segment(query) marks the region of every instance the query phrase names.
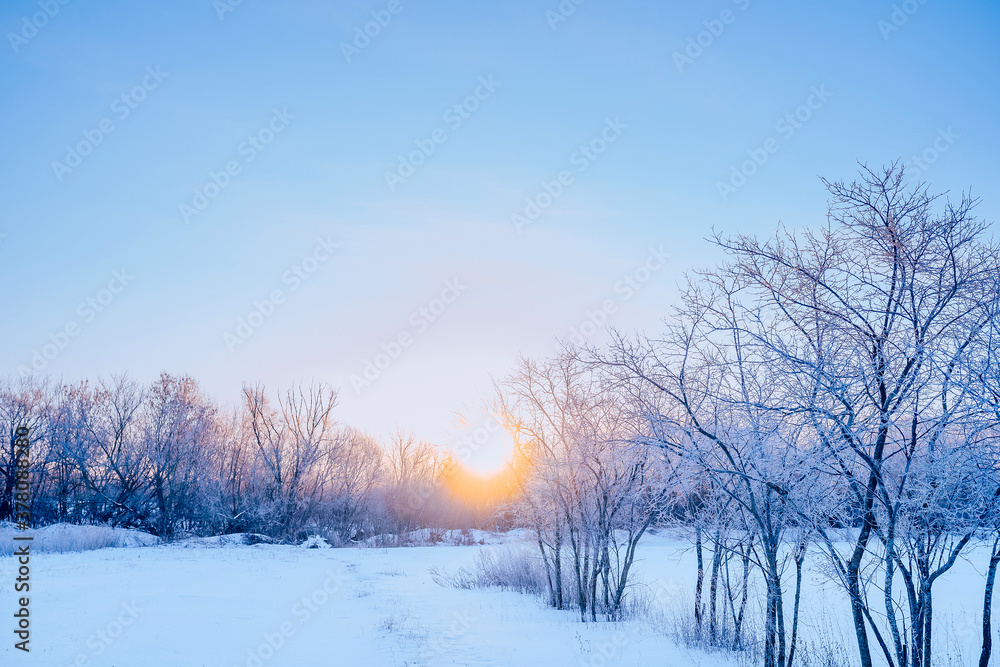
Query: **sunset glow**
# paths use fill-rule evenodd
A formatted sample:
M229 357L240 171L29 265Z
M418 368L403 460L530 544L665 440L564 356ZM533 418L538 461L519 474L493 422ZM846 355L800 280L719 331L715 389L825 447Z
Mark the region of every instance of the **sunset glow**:
M959 667L1000 665L1000 633L1000 287L1000 0L716 0L712 2L545 0L194 0L179 2L0 1L3 136L0 188L0 632L0 667L438 667Z
M483 474L471 469L460 463L456 463L445 472L446 485L454 499L471 507L485 509L494 507L498 504L511 499L518 493L517 474L513 467L507 466L490 474Z

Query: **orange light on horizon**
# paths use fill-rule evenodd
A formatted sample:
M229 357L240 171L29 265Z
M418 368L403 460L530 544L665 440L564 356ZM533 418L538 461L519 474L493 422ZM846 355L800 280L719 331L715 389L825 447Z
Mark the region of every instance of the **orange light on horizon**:
M509 462L501 469L491 474L482 474L453 459L444 473L445 486L456 500L468 506L483 508L496 505L513 499L519 492L518 476L517 468Z
M445 463L442 474L444 486L450 493L453 500L467 507L490 512L503 503L514 500L521 492L521 477L528 468L523 459L523 450L518 446L515 431L505 419L487 415L479 428L471 429L469 420L459 415L458 421L464 432L461 442L445 454Z

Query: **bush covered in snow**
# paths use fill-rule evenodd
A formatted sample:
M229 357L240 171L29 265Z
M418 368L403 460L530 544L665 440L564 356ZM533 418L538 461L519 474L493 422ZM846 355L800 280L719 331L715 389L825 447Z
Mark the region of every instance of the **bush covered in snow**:
M439 585L464 589L487 588L496 588L535 595L541 597L547 593L548 587L545 569L540 557L518 545L505 545L497 550L479 550L474 564L471 568L461 567L456 572L449 574L435 567L430 570L432 577Z
M315 549L328 549L332 548L329 542L321 536L317 535L311 535L300 545L304 548Z
M33 538L32 549L41 552L57 553L93 550L110 547L135 547L156 545L160 542L159 538L141 531L103 526L83 526L67 524L54 524L29 532ZM13 538L19 533L11 522L0 523L0 555L8 555L15 552L15 544Z

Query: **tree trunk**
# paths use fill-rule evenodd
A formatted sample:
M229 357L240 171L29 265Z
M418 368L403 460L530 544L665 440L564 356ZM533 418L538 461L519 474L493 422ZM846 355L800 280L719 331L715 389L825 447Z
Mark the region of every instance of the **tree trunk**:
M745 616L749 593L750 555L748 546L742 554L742 577L741 600L739 612L734 622L734 648L739 649L742 643L742 626Z
M771 563L774 586L774 602L775 608L774 631L777 644L777 652L775 664L779 667L786 667L786 652L785 629L783 606L783 599L780 572L777 563L777 553L773 554Z
M652 513L640 528L630 539L627 547L625 559L620 571L617 591L615 592L613 602L616 613L621 607L631 567L634 562L636 549L639 542L645 532L654 519L654 515Z
M802 574L802 570L806 548L806 542L802 541L794 556L796 571L796 578L793 611L792 630L786 667L792 666L796 648L800 603Z
M597 602L597 594L598 574L600 569L601 561L599 554L601 549L599 541L595 541L594 548L594 552L592 558L590 582L590 600L591 618L592 622L596 622Z
M695 598L695 611L694 609L697 636L700 638L701 634L702 610L702 593L704 578L703 549L701 528L696 526L696 544L697 570L697 576Z
M886 622L890 631L896 655L897 662L900 667L907 667L906 660L906 646L900 633L895 611L895 607L893 595L895 568L894 562L895 556L895 528L890 525L887 536L883 558L885 564L884 603L886 611Z
M851 605L854 628L858 643L859 655L861 667L873 667L870 646L868 640L860 587L860 561L864 548L860 543L856 547L855 556L849 563L847 569L847 581Z
M550 592L550 601L552 606L556 607L556 590L553 581L553 575L551 569L550 561L546 552L540 527L536 527L537 542L543 561L546 573L547 581Z
M554 575L556 588L556 608L560 610L564 608L563 582L562 578L561 555L561 535L559 531L556 531L555 538L554 561L554 567L555 571Z
M870 645L868 639L865 615L867 611L861 594L860 575L861 563L875 525L875 518L873 510L875 494L878 483L878 477L875 470L871 470L864 498L864 514L860 531L850 560L847 564L845 575L852 611L853 624L858 644L860 667L873 667ZM884 427L880 426L880 431L875 450L874 460L880 465L886 436Z
M983 634L982 649L979 661L979 667L988 667L991 656L992 642L991 615L992 599L997 567L1000 562L1000 539L995 539L992 548L989 564L984 595L984 601L982 627Z
M928 584L924 594L925 598L924 609L923 654L924 654L922 667L931 667L931 654L932 610L932 596L930 584Z
M717 644L717 598L718 580L721 561L722 548L720 543L722 539L721 532L717 532L714 539L712 567L710 582L709 605L709 634L711 645Z
M586 563L581 562L581 552L586 550L586 546L578 542L575 531L571 528L570 533L573 550L574 566L577 590L577 600L580 611L580 617L582 622L586 622L586 611L587 607L586 592Z
M765 632L764 640L765 644L764 667L778 667L776 660L776 631L777 599L773 580L769 573L766 574L767 582L767 586Z

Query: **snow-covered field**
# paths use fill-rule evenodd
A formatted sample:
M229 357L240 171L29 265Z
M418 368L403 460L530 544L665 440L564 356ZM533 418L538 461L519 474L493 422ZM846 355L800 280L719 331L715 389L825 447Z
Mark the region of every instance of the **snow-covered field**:
M10 556L0 556L0 604L7 608L0 664L57 667L73 665L251 667L278 666L361 665L368 667L416 665L662 665L697 665L711 667L736 664L729 656L680 648L664 636L662 624L639 619L620 623L580 623L575 613L553 611L531 596L493 590L462 590L436 585L429 571L433 566L449 572L473 564L478 550L510 548L499 544L371 549L308 549L296 546L223 544L217 539L162 546L111 548L72 553L43 553L32 556L31 655L14 650L11 638L15 560ZM652 594L653 606L688 603L693 580L693 556L684 544L660 533L645 540L638 575ZM970 662L978 647L976 631L983 582L975 555L942 581L934 613L939 624L957 618L953 632ZM821 591L822 579L814 572L806 586L805 633L828 627L844 607L837 590Z

